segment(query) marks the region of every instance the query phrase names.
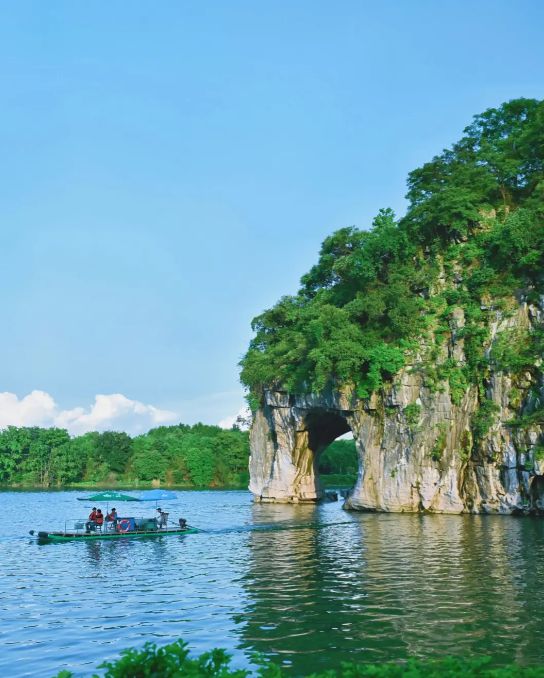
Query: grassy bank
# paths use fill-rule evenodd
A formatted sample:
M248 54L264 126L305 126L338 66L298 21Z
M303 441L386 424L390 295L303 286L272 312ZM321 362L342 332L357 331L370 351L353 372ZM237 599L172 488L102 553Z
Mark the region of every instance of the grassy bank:
M186 491L196 491L247 490L248 485L248 481L221 485L203 486L199 486L185 483L174 484L162 483L158 485L152 482L129 480L126 481L120 480L118 481L108 482L104 481L98 482L82 482L63 485L46 486L33 484L14 483L12 484L0 484L0 491L68 491L72 490L93 491L109 490L128 491L136 491L159 488L164 489Z
M133 479L118 479L107 481L83 481L65 484L56 484L52 486L45 486L34 483L0 483L0 491L55 491L82 490L86 491L117 490L137 491L157 488L186 491L191 490L197 491L212 490L247 490L249 482L249 473L239 473L239 482L234 482L222 484L215 483L211 485L196 485L189 483L172 483L148 481ZM340 474L320 474L320 481L323 488L351 488L356 484L357 474Z

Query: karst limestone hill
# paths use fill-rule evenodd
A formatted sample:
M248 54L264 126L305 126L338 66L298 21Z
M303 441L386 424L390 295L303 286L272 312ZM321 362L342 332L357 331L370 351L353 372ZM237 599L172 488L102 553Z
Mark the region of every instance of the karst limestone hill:
M318 456L332 440L351 429L359 456L359 476L345 507L364 510L399 511L544 513L544 387L542 361L544 350L544 102L519 98L475 117L459 142L408 175L408 213L398 220L390 209L381 210L370 229L342 228L324 241L317 264L303 277L298 294L284 298L253 321L255 336L242 363L242 374L255 414L251 434L250 489L258 501L316 501L322 494L316 474Z

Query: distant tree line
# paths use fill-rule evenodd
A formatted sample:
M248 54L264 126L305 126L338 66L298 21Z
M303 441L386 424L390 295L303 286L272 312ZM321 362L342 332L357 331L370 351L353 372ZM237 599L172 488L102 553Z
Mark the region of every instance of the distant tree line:
M91 432L72 438L65 429L11 426L0 431L0 484L6 486L41 487L60 487L82 483L97 484L124 484L147 483L158 480L163 484L193 487L246 487L248 479L249 437L247 432L234 427L229 430L199 423L192 426L182 424L158 427L134 438L123 432ZM337 473L348 474L356 471L356 460L353 441L336 441L323 453L320 469L321 473Z
M356 451L355 442L353 439L349 440L340 439L333 442L323 452L319 460L319 473L327 475L331 474L356 477L358 470L358 459Z
M194 487L235 486L246 484L249 450L248 433L235 428L228 430L199 423L193 426L181 425L155 428L143 435L132 438L124 432L91 432L72 438L66 430L57 428L21 427L10 426L0 432L0 485L52 487L83 483L102 484L159 480L166 484L185 485Z

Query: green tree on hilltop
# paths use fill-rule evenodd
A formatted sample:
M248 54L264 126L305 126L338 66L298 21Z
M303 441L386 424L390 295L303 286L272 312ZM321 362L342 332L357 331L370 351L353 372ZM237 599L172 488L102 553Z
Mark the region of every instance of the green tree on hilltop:
M390 209L380 210L369 231L352 227L340 229L324 240L317 262L302 279L298 294L282 298L276 305L255 318L251 326L255 334L241 363L241 380L248 389L250 402L257 407L264 389L278 387L291 392L322 391L326 386L350 385L365 399L404 365L406 355L425 339L439 341L450 328L443 323L451 303L463 306L467 323L463 331L469 359L466 375L449 370L458 390L485 370L484 340L486 332L481 313L485 298L505 299L523 289L527 295L543 293L544 248L544 102L531 99L516 99L476 116L460 141L408 175L408 211L398 222ZM444 267L450 271L456 264L464 270L455 289L438 281Z

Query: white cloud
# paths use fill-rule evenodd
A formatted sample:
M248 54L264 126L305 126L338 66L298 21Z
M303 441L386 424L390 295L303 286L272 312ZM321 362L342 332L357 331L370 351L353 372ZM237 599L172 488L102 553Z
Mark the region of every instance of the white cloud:
M90 431L116 430L134 434L142 433L155 426L174 423L180 420L179 415L174 412L157 408L129 398L121 394L96 395L93 403L89 408L79 407L67 410L61 410L50 395L43 391L35 390L21 399L9 392L0 393L0 429L10 425L19 426L39 426L46 427L55 426L68 429L71 434L80 434Z
M19 400L15 394L7 392L0 393L0 428L4 428L9 425L20 426L51 426L54 418L57 411L57 407L52 397L46 392L36 390Z

